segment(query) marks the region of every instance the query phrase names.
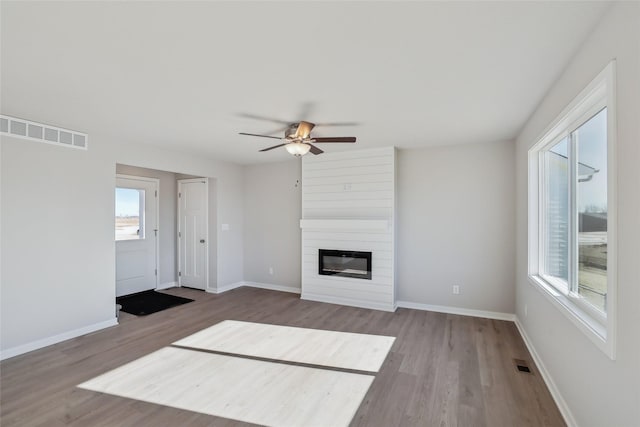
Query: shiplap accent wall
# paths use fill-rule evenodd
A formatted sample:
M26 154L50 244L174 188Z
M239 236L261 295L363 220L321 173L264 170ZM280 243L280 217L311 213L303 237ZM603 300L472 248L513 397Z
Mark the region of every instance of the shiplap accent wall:
M302 179L302 299L313 300L391 311L395 310L395 186L395 174L396 154L394 146L375 149L323 154L322 156L307 156L303 158ZM372 252L372 280L318 275L318 249L334 249Z

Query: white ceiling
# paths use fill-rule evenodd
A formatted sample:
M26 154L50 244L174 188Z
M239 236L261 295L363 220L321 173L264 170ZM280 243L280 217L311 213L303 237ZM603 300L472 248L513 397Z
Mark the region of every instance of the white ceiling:
M358 126L316 128L314 136L358 136L358 144L324 144L321 148L331 151L393 145L404 148L437 145L512 140L577 49L607 9L608 2L237 2L102 2L38 3L1 1L1 113L104 136L110 140L152 144L244 164L287 159L289 155L282 149L261 153L256 152L279 141L242 136L237 132L272 133L279 125L242 116L257 115L293 121L304 119L313 122L358 122Z

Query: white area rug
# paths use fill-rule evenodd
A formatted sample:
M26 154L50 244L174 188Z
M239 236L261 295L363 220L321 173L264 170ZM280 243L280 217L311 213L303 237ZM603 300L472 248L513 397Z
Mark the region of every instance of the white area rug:
M373 372L378 372L394 342L395 337L340 332L246 322L226 320L178 341L174 345L242 355L339 368Z
M373 380L373 376L253 360L239 357L226 356L197 351L167 347L125 365L79 385L80 388L211 415L269 426L346 426L350 423ZM316 343L313 347L316 351L323 352L322 343Z

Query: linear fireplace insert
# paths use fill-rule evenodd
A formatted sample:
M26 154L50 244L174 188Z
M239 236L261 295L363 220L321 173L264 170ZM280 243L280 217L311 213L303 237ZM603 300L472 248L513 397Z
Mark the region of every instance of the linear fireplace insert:
M358 278L372 280L372 252L349 251L339 250L319 249L319 275L332 275L346 277Z

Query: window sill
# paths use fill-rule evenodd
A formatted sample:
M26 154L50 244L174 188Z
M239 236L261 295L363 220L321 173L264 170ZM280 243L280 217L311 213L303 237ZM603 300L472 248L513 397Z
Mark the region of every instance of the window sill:
M615 361L615 356L613 344L613 340L607 337L607 328L588 313L564 295L559 292L538 275L529 275L528 278L530 283L555 306L566 317L584 334L603 352L611 359Z

